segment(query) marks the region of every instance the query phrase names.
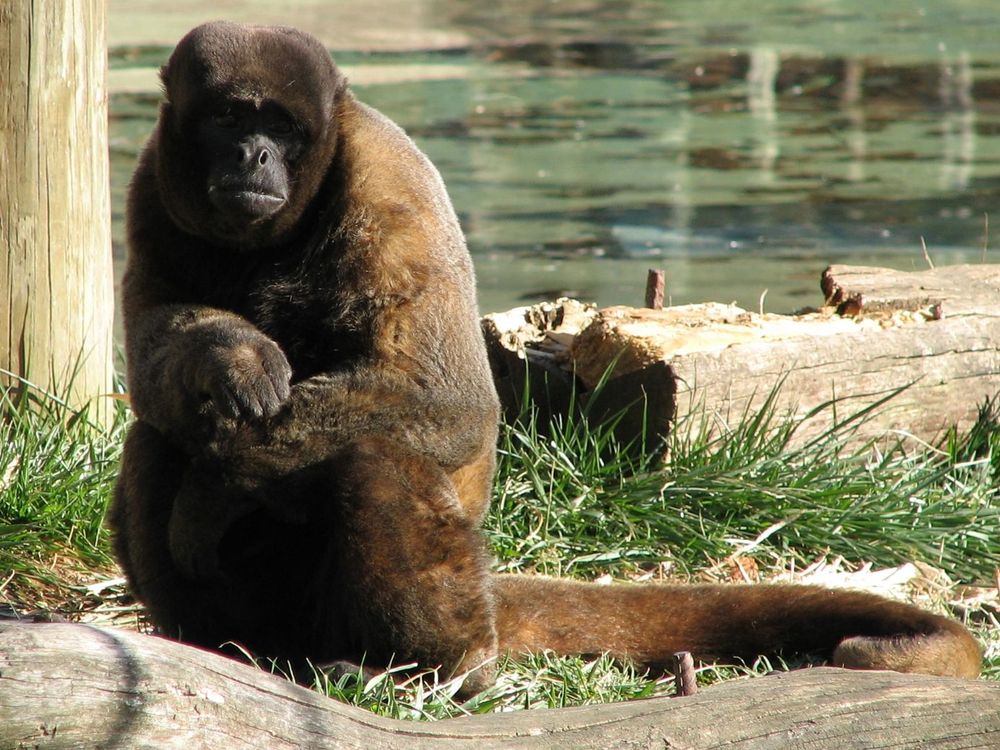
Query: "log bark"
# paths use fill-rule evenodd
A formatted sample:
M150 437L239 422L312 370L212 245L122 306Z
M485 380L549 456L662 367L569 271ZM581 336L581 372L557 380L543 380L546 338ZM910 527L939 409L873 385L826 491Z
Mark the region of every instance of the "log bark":
M948 427L968 428L976 419L980 405L1000 392L1000 265L950 266L910 273L877 268L831 266L820 280L827 303L821 308L795 315L755 314L734 306L709 303L653 310L618 306L596 311L560 350L546 354L578 379L580 394L595 386L613 362L615 377L645 372L646 376L632 375L646 393L670 394L659 421L673 423L706 411L710 423L724 430L761 409L774 390L780 386L773 408L780 415L802 417L835 400L835 407L822 410L797 429L795 440L802 443L831 428L833 423L901 391L853 432L854 443L888 435L911 436L923 442L936 442ZM541 339L551 349L559 334L558 328ZM518 337L529 349L538 345L522 332Z
M763 750L897 748L987 748L1000 739L1000 684L888 673L865 673L823 668L726 683L684 698L664 698L617 704L487 715L429 723L388 720L340 703L220 655L138 633L79 625L0 622L0 748L75 748L267 748L456 749L525 748L623 748Z
M0 385L23 386L26 382L67 398L75 408L91 403L92 415L103 421L113 414L108 399L94 399L113 392L113 291L107 127L105 0L0 2L0 254L0 299L0 370Z

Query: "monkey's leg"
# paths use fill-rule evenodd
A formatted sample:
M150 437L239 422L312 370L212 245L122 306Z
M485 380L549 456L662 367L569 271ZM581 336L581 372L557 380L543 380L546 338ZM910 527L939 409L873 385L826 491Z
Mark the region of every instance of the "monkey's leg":
M168 526L168 544L175 567L191 580L221 580L223 576L219 556L223 539L235 522L256 508L249 495L224 487L217 474L190 466L184 474L175 494Z
M605 586L527 576L496 575L493 580L497 607L497 627L500 650L530 651L548 648L564 654L594 654L604 652L661 670L667 666L674 651L688 651L703 659L745 658L780 652L821 653L836 666L970 677L978 676L981 664L981 648L961 624L907 604L891 601L871 594L809 586L772 585L690 586L646 585Z
M492 683L496 643L488 558L481 532L460 504L450 481L435 463L390 443L372 439L353 445L334 463L341 494L337 568L342 572L343 604L351 640L358 653L367 652L367 664L405 663L414 660L424 667L443 666L445 673L470 671L463 688L465 694L480 690Z
M216 617L222 608L216 596L182 574L176 565L169 546L168 529L176 495L187 472L188 459L154 428L141 421L131 425L124 448L122 463L108 520L115 533L114 542L116 555L126 574L133 592L146 606L152 621L167 635L209 646L216 646L228 636L220 628Z

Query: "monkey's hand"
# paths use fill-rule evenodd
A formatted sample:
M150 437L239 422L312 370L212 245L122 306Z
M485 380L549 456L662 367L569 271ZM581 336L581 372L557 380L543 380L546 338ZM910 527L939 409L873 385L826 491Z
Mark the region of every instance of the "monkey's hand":
M275 415L290 396L291 367L279 346L247 320L231 312L201 307L165 305L142 310L133 315L128 341L129 386L133 409L138 417L159 430L192 456L203 454L206 440L224 440L242 425L253 424Z
M227 492L218 478L193 466L187 472L175 498L168 525L168 542L171 556L176 567L190 580L209 580L221 578L222 574L219 558L219 549L222 539L234 521L248 512L246 499L238 493Z
M260 499L242 490L241 483L223 474L218 466L195 459L188 466L174 500L168 525L168 545L174 564L181 573L191 580L220 580L225 576L224 561L220 556L223 540L231 528L238 520L263 506ZM276 521L301 524L305 519L299 507L285 503L276 505Z
M290 395L291 368L284 354L275 342L252 328L245 327L231 332L219 341L209 343L202 356L192 363L193 367L189 374L191 387L203 400L210 400L221 417L236 420L258 419L274 416Z

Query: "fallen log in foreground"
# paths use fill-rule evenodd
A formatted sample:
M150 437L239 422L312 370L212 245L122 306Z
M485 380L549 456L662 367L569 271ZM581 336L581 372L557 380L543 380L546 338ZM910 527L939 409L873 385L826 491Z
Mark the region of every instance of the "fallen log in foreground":
M217 654L138 633L80 625L0 622L0 748L174 748L208 750L311 748L487 750L491 748L650 748L786 750L947 747L952 749L993 747L1000 736L1000 684L888 673L867 673L823 668L726 683L684 698L666 698L576 708L495 714L430 723L393 721L337 702Z
M983 403L1000 392L1000 265L944 266L919 273L834 265L823 272L821 287L826 299L823 307L792 315L753 313L734 306L711 303L659 309L616 307L597 310L569 300L486 317L484 325L498 386L509 414L519 409L525 362L531 380L549 380L542 394L533 382L532 400L543 405L543 416L564 410L572 385L582 395L593 389L613 362L616 381L608 387L600 413L609 413L639 399L645 399L646 416L658 436L689 415L705 413L719 428L731 427L763 407L776 388L775 413L801 417L834 400L837 407L824 409L800 426L795 438L802 442L828 430L833 423L901 391L868 418L854 436L857 441L892 433L934 443L948 427L969 428ZM626 418L626 429L637 429L639 414Z

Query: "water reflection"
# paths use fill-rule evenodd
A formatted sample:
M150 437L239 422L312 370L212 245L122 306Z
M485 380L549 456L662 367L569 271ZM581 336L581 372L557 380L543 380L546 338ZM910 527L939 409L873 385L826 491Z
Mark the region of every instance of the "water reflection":
M568 290L603 304L641 301L647 266L665 267L671 301L734 300L755 309L765 288L770 311L817 302L817 276L828 261L866 262L905 268L922 266L921 237L937 263L974 262L983 256L985 226L1000 184L1000 55L985 41L981 26L984 1L947 13L890 0L876 10L856 2L773 2L757 5L752 18L738 19L735 3L584 2L493 4L478 2L423 3L422 20L468 42L452 46L375 53L335 48L335 56L350 72L360 96L405 126L443 171L475 256L483 309L492 310ZM135 152L156 116L151 96L117 95L112 100L113 171L116 213ZM165 48L114 53L113 67L160 64Z

